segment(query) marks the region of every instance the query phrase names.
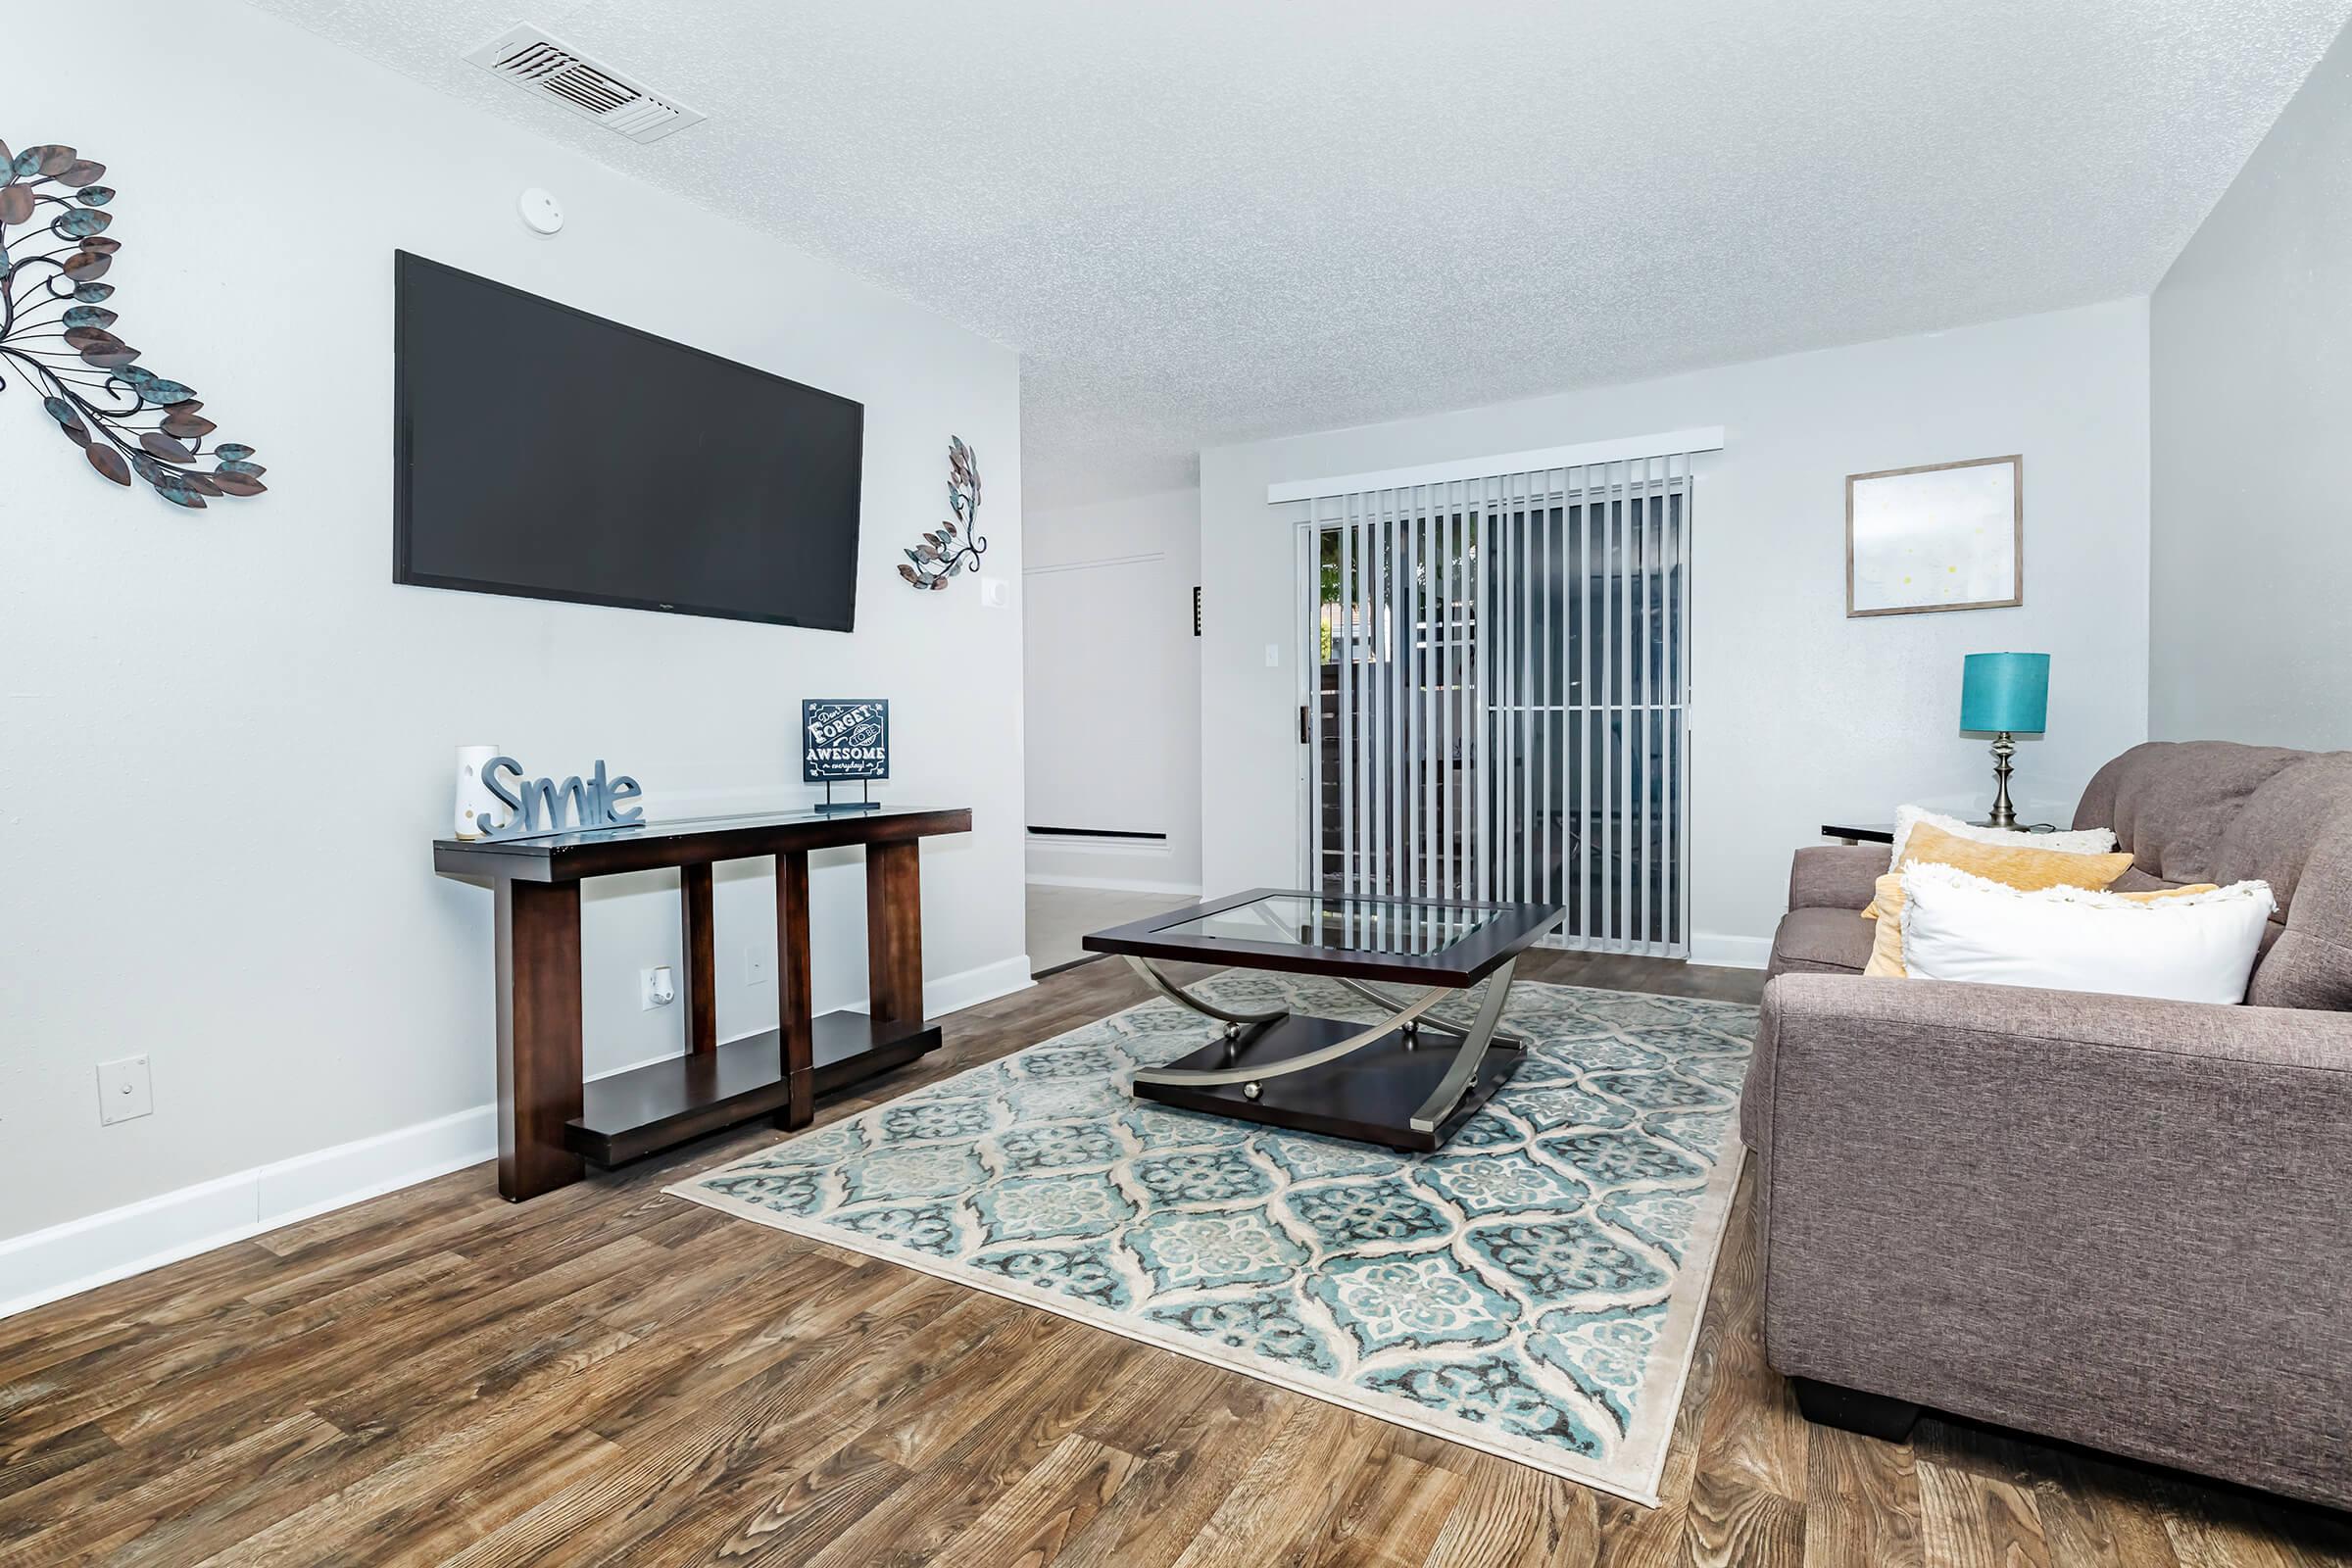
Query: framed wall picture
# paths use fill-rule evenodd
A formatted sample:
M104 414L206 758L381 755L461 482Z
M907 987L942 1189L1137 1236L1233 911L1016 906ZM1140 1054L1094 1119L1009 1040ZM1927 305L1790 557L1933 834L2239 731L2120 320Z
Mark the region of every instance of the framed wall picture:
M803 707L804 781L808 783L889 779L889 705L887 700L805 700Z
M2023 604L2023 521L2022 456L2015 455L1847 475L1846 483L1846 581L1848 617L2015 607Z

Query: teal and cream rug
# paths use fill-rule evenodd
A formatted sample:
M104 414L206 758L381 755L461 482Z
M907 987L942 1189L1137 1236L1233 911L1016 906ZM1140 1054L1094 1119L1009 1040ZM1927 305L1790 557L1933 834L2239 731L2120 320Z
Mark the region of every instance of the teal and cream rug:
M1756 1014L1747 1005L1525 983L1513 988L1505 1022L1532 1046L1514 1080L1439 1153L1423 1155L1266 1129L1135 1102L1124 1093L1132 1071L1197 1050L1216 1026L1168 1003L1141 1004L669 1188L670 1193L760 1222L935 1274L1652 1504L1741 1160L1735 1114ZM1321 981L1230 970L1202 988L1225 1004L1373 1019L1365 1004Z

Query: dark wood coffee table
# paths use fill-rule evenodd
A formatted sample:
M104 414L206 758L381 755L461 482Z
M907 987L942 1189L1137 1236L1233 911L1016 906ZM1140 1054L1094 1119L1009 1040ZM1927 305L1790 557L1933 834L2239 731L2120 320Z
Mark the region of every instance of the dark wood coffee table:
M1138 1072L1133 1093L1166 1104L1290 1129L1423 1152L1438 1150L1516 1070L1523 1042L1497 1030L1519 955L1564 919L1559 905L1498 904L1259 889L1086 936L1086 951L1121 955L1159 995L1225 1025L1223 1038L1162 1068ZM1387 1009L1388 1016L1370 1025L1284 1011L1251 1013L1225 1009L1184 989L1154 966L1164 960L1195 961L1325 977ZM1474 1018L1449 1021L1433 1010L1491 978ZM1386 992L1384 984L1423 988L1407 1001Z

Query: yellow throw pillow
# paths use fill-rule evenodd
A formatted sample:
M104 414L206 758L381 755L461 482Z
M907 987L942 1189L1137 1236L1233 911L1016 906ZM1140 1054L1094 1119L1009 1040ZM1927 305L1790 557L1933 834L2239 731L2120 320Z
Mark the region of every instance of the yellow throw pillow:
M1877 879L1874 906L1879 912L1872 953L1863 971L1864 976L1908 977L1903 956L1903 916L1906 903L1899 872L1889 872ZM2112 896L2137 903L2151 903L2218 891L2216 884L2200 884ZM2047 885L2064 886L2073 884L2055 883Z
M2017 890L2031 892L2058 886L2104 890L2132 866L2134 857L2129 853L2085 854L2051 851L2031 846L2030 836L2020 834L2017 845L1984 843L1962 838L1923 821L1912 828L1901 861L1889 869L1897 873L1913 863L1942 863ZM1865 917L1876 918L1883 906L1883 895L1864 910Z
M1907 977L1903 961L1901 921L1905 901L1899 872L1890 871L1876 878L1875 897L1864 914L1876 921L1871 954L1862 972L1867 977Z

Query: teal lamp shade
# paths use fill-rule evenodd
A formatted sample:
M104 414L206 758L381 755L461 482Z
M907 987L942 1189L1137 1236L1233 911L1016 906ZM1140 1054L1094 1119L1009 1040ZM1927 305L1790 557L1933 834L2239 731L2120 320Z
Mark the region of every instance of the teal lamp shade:
M2002 652L1965 656L1960 729L1972 732L2040 733L2044 731L2050 656L2045 654Z

